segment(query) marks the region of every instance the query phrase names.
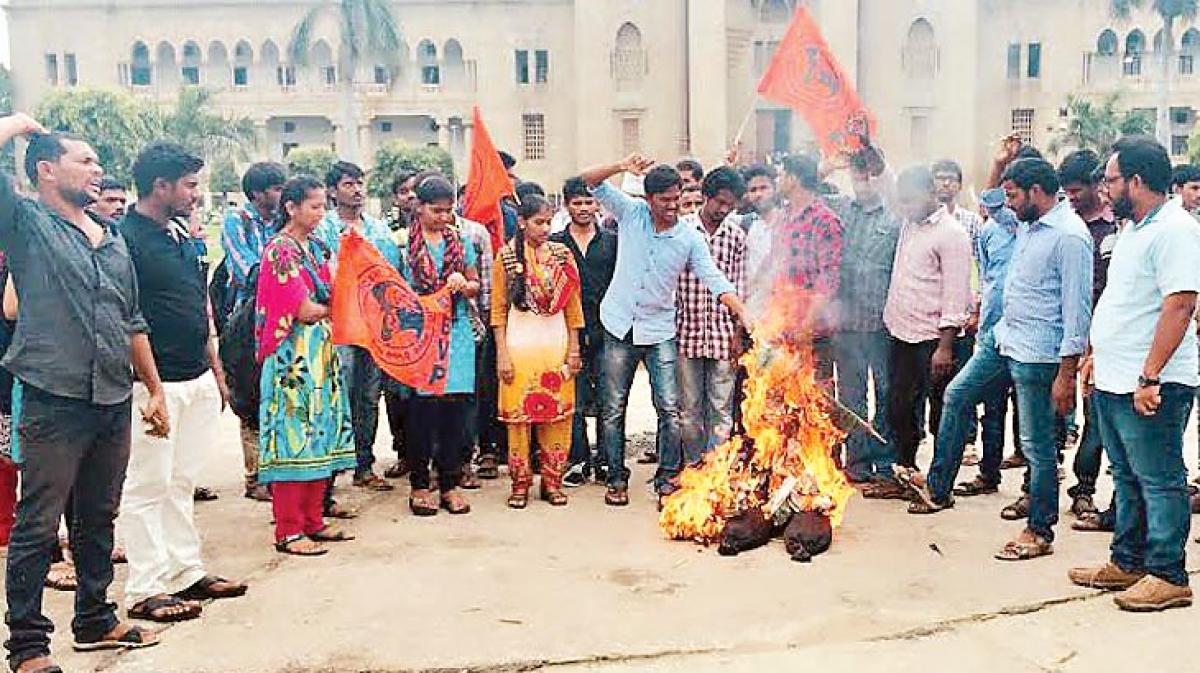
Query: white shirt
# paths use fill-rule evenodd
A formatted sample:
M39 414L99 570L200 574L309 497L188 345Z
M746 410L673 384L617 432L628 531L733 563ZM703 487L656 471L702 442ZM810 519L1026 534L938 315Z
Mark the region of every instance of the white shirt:
M774 266L771 255L773 225L779 220L779 208L777 207L768 220L756 215L748 216L753 218L747 232L745 261L747 273L746 302L747 317L756 322L764 318L772 291L773 272Z
M1129 394L1134 392L1152 343L1165 298L1175 293L1200 291L1200 224L1182 209L1177 201L1170 201L1142 222L1128 224L1117 236L1108 273L1108 282L1096 308L1092 326L1091 338L1094 354L1094 375L1096 389L1113 394ZM1159 375L1161 382L1195 386L1200 385L1200 361L1194 329L1189 325L1180 344Z

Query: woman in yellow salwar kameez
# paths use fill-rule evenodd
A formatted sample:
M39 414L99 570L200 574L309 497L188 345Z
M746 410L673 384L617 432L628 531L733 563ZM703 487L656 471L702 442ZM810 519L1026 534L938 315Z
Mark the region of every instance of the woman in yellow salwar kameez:
M585 326L581 305L579 273L569 248L549 240L553 211L546 199L530 194L519 207L519 231L500 251L493 269L491 321L497 343L497 366L500 383L498 416L507 426L510 476L513 484L508 506L515 509L526 508L533 479L530 457L531 434L536 427L542 478L540 498L556 507L568 504L562 489L562 478L569 451L575 395L574 377L581 367L578 331Z

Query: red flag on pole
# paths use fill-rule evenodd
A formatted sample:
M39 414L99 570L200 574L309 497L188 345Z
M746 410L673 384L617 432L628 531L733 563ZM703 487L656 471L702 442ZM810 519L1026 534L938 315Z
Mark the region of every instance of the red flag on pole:
M767 99L792 108L807 120L823 152L832 154L844 149L860 149L860 135L870 135L875 123L859 99L851 82L836 60L808 11L801 6L797 11L765 74L758 85L758 92Z
M334 343L356 345L368 349L378 366L395 379L420 391L441 394L445 389L447 380L452 298L448 290L443 289L431 295L418 296L375 247L358 233L350 232L341 237L331 310Z
M493 248L498 251L503 243L503 218L500 202L503 197L514 194L514 186L502 162L483 121L478 107L473 108L473 137L470 164L464 198L463 217L484 224L491 233Z

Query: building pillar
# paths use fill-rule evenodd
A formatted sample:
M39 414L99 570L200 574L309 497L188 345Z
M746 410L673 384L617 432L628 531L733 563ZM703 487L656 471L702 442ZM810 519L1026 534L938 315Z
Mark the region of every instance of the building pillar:
M728 134L728 52L725 39L727 22L725 2L687 0L687 25L688 133L692 155L700 160L706 166L716 165L721 162L732 139Z

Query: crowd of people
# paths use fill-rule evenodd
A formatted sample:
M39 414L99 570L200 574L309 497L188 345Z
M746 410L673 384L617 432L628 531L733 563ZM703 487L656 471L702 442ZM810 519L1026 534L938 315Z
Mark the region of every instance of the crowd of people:
M243 175L244 205L230 210L222 226L223 262L210 271L195 220L204 160L170 140L147 145L131 167L138 199L132 206L85 139L47 131L27 115L0 118L0 141L27 136L24 171L35 194L20 194L11 175L0 178L0 225L6 326L0 400L0 440L9 459L0 468L0 530L7 544L8 664L19 673L53 673L42 595L53 565L69 564L75 597L74 646L81 650L146 647L158 642L154 631L121 621L107 596L115 561L127 558L126 609L131 618L164 623L201 617L204 600L241 597L248 587L207 570L192 505L214 495L196 482L226 406L239 416L246 498L271 503L277 552L312 557L354 536L336 522L358 514L334 499L336 477L349 471L353 488L389 492L405 476L415 516L468 515L467 492L508 470L511 509L527 509L538 472L538 501L564 507L569 487L603 483L605 504L619 508L631 501L624 422L635 371L645 365L658 422L654 445L636 460L657 465L652 486L660 500L675 491L681 471L737 432L744 370L738 362L765 321L776 320L780 296L817 298L802 312L819 382L877 432L852 428L834 457L865 498L902 500L915 516L943 512L958 498L996 494L1004 467L1025 467L1021 497L1000 514L1027 524L995 557L1017 562L1053 553L1063 452L1078 439L1070 508L1076 530L1113 532L1109 562L1070 571L1075 584L1114 590L1124 610L1158 610L1192 603L1183 556L1196 497L1188 488L1183 437L1200 379L1195 313L1200 281L1200 168L1171 166L1166 150L1148 137L1124 137L1107 157L1079 150L1054 167L1033 147L1005 138L976 209L962 204L963 170L951 160L892 173L881 150L862 137L859 149L819 159L797 153L774 165L738 165L736 154L707 172L694 159L662 165L640 155L585 170L549 196L541 185L517 180L515 197L502 203L503 233L463 218L453 178L431 171L394 175L387 218L369 215L363 168L340 160L324 176L290 175L277 163L254 163ZM330 314L338 254L348 232L357 232L421 296L449 293L445 390L420 392L389 378L366 348L334 344ZM397 458L380 473L374 462L381 399ZM1104 512L1094 501L1103 453L1108 455L1116 491ZM927 434L934 438L932 463L920 471L917 450ZM1010 405L1016 455L1003 456ZM976 464L978 475L959 482L960 467ZM844 171L849 193L831 186Z

